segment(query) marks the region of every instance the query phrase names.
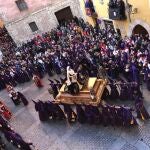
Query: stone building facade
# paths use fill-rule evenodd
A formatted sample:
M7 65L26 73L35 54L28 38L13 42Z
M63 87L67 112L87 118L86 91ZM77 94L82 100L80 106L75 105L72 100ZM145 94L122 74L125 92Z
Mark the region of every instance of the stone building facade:
M20 12L15 4L15 0L10 2L10 0L6 0L6 4L5 5L7 6L3 6L1 11L1 15L3 19L5 26L9 33L11 37L12 37L16 44L19 44L28 40L35 36L35 34L40 34L44 32L50 31L51 29L56 27L59 24L57 18L55 14L55 12L59 11L69 6L73 16L82 17L82 13L80 9L80 4L78 0L25 0L28 6L28 10L26 11ZM38 28L39 29L35 32L32 31L30 26L28 25L32 22L35 22ZM13 1L13 5L12 5L7 3L9 1L11 4Z

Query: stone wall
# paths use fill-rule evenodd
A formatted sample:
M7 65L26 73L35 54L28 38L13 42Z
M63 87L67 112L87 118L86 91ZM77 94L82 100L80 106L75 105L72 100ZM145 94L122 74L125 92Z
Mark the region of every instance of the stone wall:
M28 9L24 10L25 11L20 11L16 4L16 0L5 0L5 3L4 0L0 0L0 6L1 4L0 9L1 7L0 12L1 10L3 14L4 13L6 17L5 19L7 20L4 20L9 22L17 19L18 17L18 19L28 14L30 14L30 13L40 9L40 8L44 8L46 6L50 4L53 4L51 3L57 1L55 0L23 0L27 3Z
M50 31L50 30L58 25L58 22L54 12L56 12L66 7L70 6L72 13L75 16L82 17L82 14L80 9L80 5L78 1L79 0L73 0L75 1L69 0L66 0L62 1L57 1L59 2L54 4L56 5L49 5L44 8L41 9L23 17L14 21L6 23L5 25L10 35L16 43L17 44L19 44L28 40L35 36L35 34L40 34L44 32ZM29 25L30 22L36 22L37 25L39 29L38 31L33 33L30 28Z

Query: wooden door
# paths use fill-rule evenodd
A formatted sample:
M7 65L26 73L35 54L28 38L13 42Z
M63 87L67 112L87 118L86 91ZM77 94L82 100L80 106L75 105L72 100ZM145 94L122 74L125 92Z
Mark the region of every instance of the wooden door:
M66 7L66 8L60 10L56 12L55 13L57 19L59 23L59 24L65 21L67 21L73 19L73 17L70 7Z

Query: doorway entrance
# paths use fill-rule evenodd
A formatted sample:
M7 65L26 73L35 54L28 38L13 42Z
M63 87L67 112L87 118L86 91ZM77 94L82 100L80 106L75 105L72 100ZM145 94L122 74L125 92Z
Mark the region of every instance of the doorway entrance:
M135 34L148 35L148 31L142 26L140 25L136 25L133 30L132 33Z
M70 6L65 8L64 8L56 12L55 11L55 15L59 23L60 24L61 24L69 20L72 20L73 19L73 15L71 11Z

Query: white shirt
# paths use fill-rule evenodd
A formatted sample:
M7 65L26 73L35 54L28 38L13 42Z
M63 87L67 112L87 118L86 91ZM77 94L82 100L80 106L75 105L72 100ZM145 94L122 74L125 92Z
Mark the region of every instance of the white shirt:
M77 81L77 72L76 74L72 68L71 70L68 66L67 69L67 82L66 80L67 85L70 85L72 83L76 83Z

